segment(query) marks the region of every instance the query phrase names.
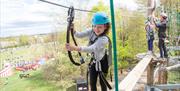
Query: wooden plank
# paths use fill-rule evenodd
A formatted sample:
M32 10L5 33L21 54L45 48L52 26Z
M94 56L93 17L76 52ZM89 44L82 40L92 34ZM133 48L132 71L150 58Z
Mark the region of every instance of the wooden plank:
M126 77L127 78L122 79L124 80L120 82L119 86L119 90L122 91L132 91L133 88L143 73L144 72L151 61L153 57L154 56L148 55L146 55L134 68Z
M171 56L173 57L169 57L172 59L180 59L180 56Z
M162 89L166 90L164 89L168 90L169 88L169 90L174 89L180 89L180 84L163 84L159 85L156 85L152 87L158 88L164 90Z
M163 91L161 89L150 86L146 85L144 91Z
M180 46L168 46L167 49L172 50L180 50Z
M180 66L180 64L177 64L172 66L166 67L166 70L170 71L173 70L179 70Z

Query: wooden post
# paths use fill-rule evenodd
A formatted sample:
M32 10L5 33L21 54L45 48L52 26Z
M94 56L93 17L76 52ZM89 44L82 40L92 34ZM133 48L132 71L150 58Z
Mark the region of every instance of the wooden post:
M161 67L158 72L158 84L167 84L168 73L166 67ZM164 90L162 91L166 91L168 90Z
M167 71L165 67L161 67L158 72L158 84L167 84L167 79L168 75Z
M154 77L154 66L152 62L150 63L149 64L147 68L147 85L151 86L152 85L153 85L154 80L153 75Z
M147 6L148 6L147 16L148 16L152 14L152 10L148 8L150 7L151 7L152 2L151 4L152 0L148 0Z
M154 80L153 76L154 78L154 67L152 61L152 59L147 68L147 85L151 85L149 86L153 85ZM147 6L148 8L147 13L147 17L151 16L151 18L154 13L153 7L154 9L155 7L155 5L154 0L147 0ZM151 21L149 22L152 22L152 18Z
M165 60L160 60L161 62L161 66L158 71L158 84L167 84L168 73L166 68L168 61L167 63L167 59L163 59Z

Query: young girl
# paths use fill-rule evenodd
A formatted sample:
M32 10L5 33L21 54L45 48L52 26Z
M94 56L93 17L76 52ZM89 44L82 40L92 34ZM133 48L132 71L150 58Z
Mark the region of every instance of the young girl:
M85 31L80 32L76 31L74 31L74 35L79 38L86 37L88 37L90 42L89 45L90 46L76 46L68 44L66 44L66 49L70 51L78 51L85 52L93 54L92 55L90 66L89 73L90 71L90 83L91 91L97 91L96 82L97 84L97 78L99 74L99 71L102 71L104 73L105 77L108 71L108 63L103 59L107 58L105 47L108 43L108 37L106 35L108 34L110 26L110 22L109 19L105 13L101 12L98 12L94 14L92 21L92 29ZM107 87L105 83L104 83L102 78L99 76L101 88L101 91L107 91Z
M148 52L149 54L153 53L153 48L154 34L154 29L153 31L154 25L151 21L153 18L154 17L149 16L147 21L146 24L145 28L146 32L147 39L148 43Z

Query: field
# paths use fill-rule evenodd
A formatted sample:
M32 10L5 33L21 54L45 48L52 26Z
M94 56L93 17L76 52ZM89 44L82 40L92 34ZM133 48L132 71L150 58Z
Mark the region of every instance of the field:
M28 78L19 78L19 74L21 74L21 72L17 72L12 76L8 77L8 79L6 78L1 78L1 83L0 87L1 89L0 91L63 91L63 89L55 85L54 84L47 81L43 79L42 73L40 69L36 71L32 71L28 73L30 73L30 77Z

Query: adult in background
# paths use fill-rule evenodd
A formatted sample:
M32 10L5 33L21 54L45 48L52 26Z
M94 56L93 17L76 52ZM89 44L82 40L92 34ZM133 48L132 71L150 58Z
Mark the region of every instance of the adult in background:
M165 44L165 38L167 37L166 33L167 23L168 22L167 19L167 14L165 13L161 13L160 16L160 21L156 21L154 20L155 25L158 29L158 34L159 40L158 45L160 52L160 58L167 58L168 56Z

